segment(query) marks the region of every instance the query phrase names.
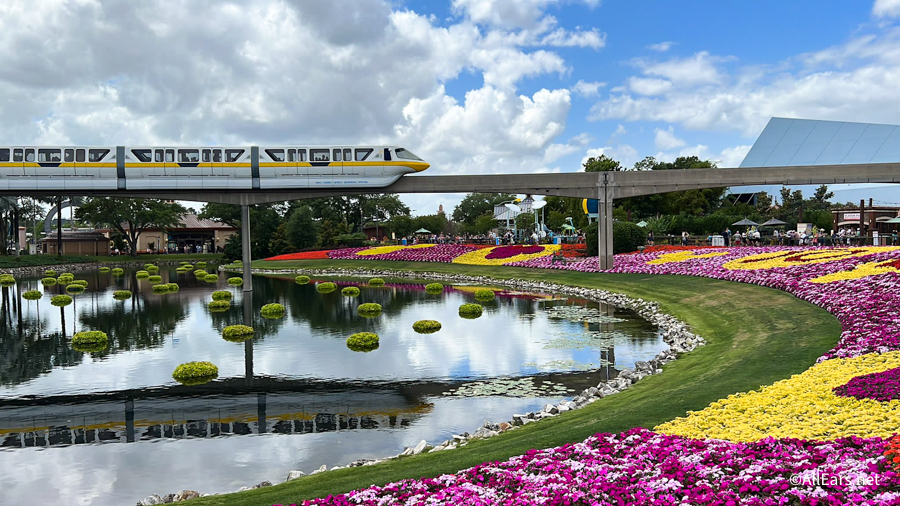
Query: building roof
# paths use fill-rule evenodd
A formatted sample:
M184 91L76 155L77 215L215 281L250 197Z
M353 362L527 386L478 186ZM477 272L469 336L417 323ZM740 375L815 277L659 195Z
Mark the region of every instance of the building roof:
M221 229L236 230L236 228L221 222L203 218L199 218L196 214L185 214L181 220L181 225L177 228L200 229Z

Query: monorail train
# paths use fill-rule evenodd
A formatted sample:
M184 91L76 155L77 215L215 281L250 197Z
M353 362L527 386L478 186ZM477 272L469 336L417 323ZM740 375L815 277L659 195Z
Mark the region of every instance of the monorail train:
M45 147L14 147L0 147L0 190L205 190L246 190L365 187L383 187L391 184L405 174L423 171L430 165L408 150L395 146L373 146L185 147L110 146L82 147L77 146Z

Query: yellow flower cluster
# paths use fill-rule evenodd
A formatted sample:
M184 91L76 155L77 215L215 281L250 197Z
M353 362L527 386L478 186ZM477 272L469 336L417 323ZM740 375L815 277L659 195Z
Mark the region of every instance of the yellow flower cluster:
M822 276L807 280L812 283L829 283L844 280L857 279L890 273L900 273L900 269L891 265L896 263L897 259L861 264L851 271L843 271Z
M436 246L433 244L417 244L415 245L409 245L405 246L401 245L375 247L360 251L355 254L358 256L367 256L391 253L392 252L405 249L421 249Z
M531 254L521 254L512 256L505 258L490 259L484 258L488 255L496 248L503 248L504 246L485 248L463 254L453 259L452 263L475 265L503 265L551 255L561 249L561 245L544 245L543 251Z
M862 247L858 248L808 250L807 251L787 250L758 254L736 259L723 264L724 268L730 270L755 270L797 266L816 263L825 263L850 258L863 256L900 249L900 247Z
M883 354L870 354L848 359L834 359L817 364L803 373L751 392L732 395L713 403L703 410L688 412L688 416L659 425L654 430L662 433L699 439L711 438L742 442L756 441L767 437L815 440L832 440L849 436L872 437L889 437L900 428L900 401L880 402L875 400L836 396L831 389L845 384L854 377L883 371L900 366L900 350Z
M694 259L707 258L726 255L730 252L716 252L701 254L694 250L685 250L676 252L665 254L653 260L647 262L648 265L659 265L682 262Z

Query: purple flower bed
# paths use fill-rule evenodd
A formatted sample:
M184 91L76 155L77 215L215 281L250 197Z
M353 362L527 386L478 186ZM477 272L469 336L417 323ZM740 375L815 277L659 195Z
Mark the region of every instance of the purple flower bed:
M533 450L505 461L487 463L450 475L398 482L305 502L309 505L376 505L391 504L526 505L538 504L557 505L789 505L900 504L900 493L896 492L897 475L882 456L888 445L888 440L851 438L828 442L766 439L755 443L734 443L718 440L705 441L658 434L639 428L620 434L598 434L582 442L544 450Z
M509 258L518 255L539 253L545 250L543 246L516 245L514 246L506 246L496 247L489 252L485 257L485 259L498 259Z
M406 248L382 254L360 256L356 254L369 248L348 248L333 250L328 253L329 257L334 259L367 260L406 261L448 263L455 258L463 254L476 250L477 248L471 246L446 244L422 248Z
M900 367L886 371L860 376L853 378L846 384L833 389L835 394L839 396L852 397L859 399L871 399L884 402L896 399L900 399Z

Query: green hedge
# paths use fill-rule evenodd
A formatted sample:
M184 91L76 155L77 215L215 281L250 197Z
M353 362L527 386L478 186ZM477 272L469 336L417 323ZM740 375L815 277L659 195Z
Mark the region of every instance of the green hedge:
M437 294L442 293L444 289L444 285L440 283L430 283L425 286L426 292L430 294Z
M61 257L53 255L22 255L18 257L10 256L0 256L0 268L26 267L55 265L94 262L95 259L87 256L65 255Z
M310 278L308 276L302 275L298 275L300 276L295 277L295 283L300 284L307 284L310 282Z
M419 333L426 334L433 333L439 331L442 327L441 323L435 320L419 320L414 323L412 327L415 331Z
M231 292L223 290L215 291L211 295L213 300L231 300L233 296Z
M613 250L614 254L628 253L636 251L639 246L645 246L647 231L633 223L621 221L615 221L613 224ZM586 229L585 238L587 248L588 256L598 256L598 234L597 223L595 222Z
M67 306L72 303L73 299L67 295L56 295L51 298L51 305L59 307L63 307Z
M285 313L285 308L282 304L276 303L270 303L265 305L261 308L260 312L263 317L269 319L276 319L284 317Z
M132 292L127 290L117 290L113 292L113 298L119 300L123 300L128 299L132 297Z
M37 300L41 298L43 294L41 291L37 290L30 290L23 293L22 292L22 297L27 300Z
M344 287L341 291L342 295L352 297L358 296L361 293L359 288L355 286L346 286L348 287Z
M382 278L373 278L368 281L368 285L373 286L382 286L386 283L385 282Z
M485 302L494 300L495 294L493 290L487 289L479 289L475 291L474 297L478 301Z
M253 337L254 332L254 328L244 325L232 325L231 326L227 326L223 329L222 338L231 342L243 342Z
M198 361L194 362L190 362L179 365L173 372L172 377L175 381L185 385L198 385L207 383L218 377L218 370L217 366L209 362L203 361Z
M377 303L365 303L358 306L357 311L359 315L366 317L374 317L379 315L382 311L382 306Z
M367 352L375 350L379 347L379 339L378 335L370 332L361 332L349 336L346 341L346 345L350 350L360 352Z
M460 305L458 312L461 317L471 319L477 318L481 316L483 312L483 307L478 304L468 303Z
M316 290L321 293L330 293L335 291L337 287L336 283L330 282L323 282L316 285Z

